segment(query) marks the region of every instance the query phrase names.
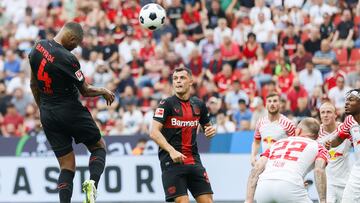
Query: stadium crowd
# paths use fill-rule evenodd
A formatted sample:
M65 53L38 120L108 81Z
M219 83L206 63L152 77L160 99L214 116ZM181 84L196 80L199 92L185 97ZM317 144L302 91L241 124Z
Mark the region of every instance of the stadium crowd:
M266 95L270 92L276 91L282 95L282 102L281 112L295 122L305 116L318 117L318 108L323 101L333 101L340 116L344 113L345 92L352 88L360 88L360 3L356 0L212 0L157 0L167 11L167 18L163 27L153 32L146 30L139 25L138 17L141 6L154 1L118 0L1 0L0 5L0 111L1 135L5 137L28 135L36 135L41 129L38 110L33 99L29 85L30 69L27 56L35 41L42 39L52 39L66 21L75 21L81 23L85 31L83 44L73 52L79 60L86 79L95 86L104 86L116 92L116 102L109 108L101 98L82 98L84 105L88 107L104 135L132 135L142 133L148 134L154 110L160 100L171 95L171 72L176 67L184 65L192 70L194 77L193 94L206 101L212 122L220 133L254 129L257 120L266 114L264 103Z

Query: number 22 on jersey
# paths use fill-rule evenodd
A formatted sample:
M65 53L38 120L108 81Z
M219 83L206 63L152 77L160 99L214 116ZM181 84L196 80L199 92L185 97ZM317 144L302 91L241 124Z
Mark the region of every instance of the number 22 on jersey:
M52 88L51 87L52 80L49 76L47 72L44 70L47 63L47 61L44 57L41 62L37 73L37 77L39 81L43 81L44 82L44 86L43 89L44 93L48 94L52 94L53 92Z
M274 148L269 157L270 160L283 159L291 161L297 161L298 159L295 154L292 154L292 152L303 152L307 145L307 143L302 141L296 141L282 140L284 141L280 141L274 144Z

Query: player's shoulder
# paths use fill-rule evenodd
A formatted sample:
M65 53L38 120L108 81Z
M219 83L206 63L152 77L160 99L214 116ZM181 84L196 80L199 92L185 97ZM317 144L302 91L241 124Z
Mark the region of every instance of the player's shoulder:
M280 114L280 117L279 122L282 123L287 124L285 125L295 126L295 123L290 119L284 115L282 114Z
M204 104L204 101L199 98L195 96L191 96L193 97L190 97L190 102L201 106L202 105Z
M159 103L159 105L165 105L174 104L176 102L176 98L173 97L175 96L171 96L160 100Z

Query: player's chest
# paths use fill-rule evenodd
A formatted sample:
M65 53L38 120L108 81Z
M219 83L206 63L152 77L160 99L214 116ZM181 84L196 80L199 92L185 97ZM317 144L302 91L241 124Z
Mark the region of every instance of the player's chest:
M194 104L190 104L190 102L179 102L181 103L176 103L172 105L171 109L169 109L169 116L167 116L166 121L166 127L169 128L187 128L185 127L195 128L199 125L199 121L201 114L201 110L199 105Z
M351 135L353 141L354 147L359 148L360 146L359 147L360 143L360 125L353 125L350 129L350 131L349 131Z
M269 123L262 126L261 126L259 130L262 138L267 138L267 140L270 136L273 139L277 140L282 138L287 137L286 131L284 129L279 123Z

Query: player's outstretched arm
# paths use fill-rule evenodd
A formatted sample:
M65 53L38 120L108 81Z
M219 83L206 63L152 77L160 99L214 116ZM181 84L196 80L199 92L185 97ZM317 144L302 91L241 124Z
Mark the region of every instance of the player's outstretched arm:
M247 186L247 190L245 203L251 203L253 202L256 188L258 179L260 174L264 171L266 163L268 158L266 156L262 156L256 163L254 167L252 169L249 176Z
M340 145L345 140L341 138L342 137L336 136L333 140L332 139L330 144L332 145L329 147L336 147Z
M315 180L317 190L319 197L320 203L325 203L326 201L326 173L325 169L326 165L326 161L322 158L317 158L315 162L315 166L314 170Z
M251 157L251 165L254 166L255 166L256 161L256 157L259 151L260 147L260 140L254 139L253 144L252 142Z
M30 87L34 98L36 103L39 108L40 106L40 101L39 88L37 82L37 81L33 72L31 71Z
M154 120L152 122L152 129L150 134L150 138L154 140L159 146L161 148L168 152L170 156L175 163L179 163L183 162L184 159L186 159L186 156L177 151L174 147L169 144L161 132L161 130L163 126L164 125L159 122Z
M103 96L107 103L107 105L111 105L115 98L115 94L109 90L105 88L101 88L95 87L89 84L88 84L85 80L83 84L79 89L80 93L85 97L90 97Z

